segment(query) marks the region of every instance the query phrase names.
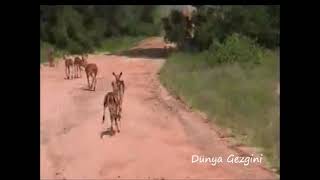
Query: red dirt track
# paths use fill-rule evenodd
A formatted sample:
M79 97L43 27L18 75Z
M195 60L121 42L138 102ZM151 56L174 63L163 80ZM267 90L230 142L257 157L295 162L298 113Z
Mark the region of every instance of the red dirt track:
M241 152L232 146L228 138L222 138L216 126L208 124L206 119L198 113L192 111L182 103L174 98L160 84L158 77L158 72L165 61L164 59L138 56L132 57L117 55L89 55L88 62L96 63L99 69L98 73L96 91L87 91L87 79L82 71L82 78L71 80L65 79L64 62L60 61L55 68L42 66L40 70L41 78L41 163L41 179L151 179L238 179L276 179L275 174L258 164L251 164L245 167L241 164L221 163L214 166L208 163L191 163L191 158L193 154L209 156L224 156L224 161L229 154L251 153L247 150ZM112 75L113 70L116 73L123 72L122 78L125 82L126 86L123 102L123 110L121 128L121 132L111 136L102 133L110 125L109 112L106 110L106 121L102 125L103 105L104 95L111 90L111 81L115 79ZM164 44L161 38L150 38L137 45L141 49L156 48L163 48Z

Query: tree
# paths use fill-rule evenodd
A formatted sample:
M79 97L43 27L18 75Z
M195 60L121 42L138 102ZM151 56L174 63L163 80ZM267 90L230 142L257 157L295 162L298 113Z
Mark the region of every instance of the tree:
M120 36L127 35L131 36L144 35L154 35L159 33L160 25L155 23L155 19L158 18L155 13L157 6L145 6L129 5L125 6L115 5L107 5L99 6L93 5L85 6L81 5L55 6L42 5L40 8L40 40L50 44L57 48L69 51L75 53L92 51L95 47L99 46L104 39L113 36Z
M280 6L245 6L241 5L229 6L215 6L201 5L197 7L197 11L192 16L192 22L195 27L194 37L192 39L192 44L202 51L207 49L215 42L223 42L226 38L232 34L237 33L244 35L256 40L261 45L268 48L273 48L279 46L280 28ZM183 19L180 12L176 11L172 11L168 18L166 28L166 36L170 41L175 42L181 47L188 41L185 41L185 32L191 26L185 26L187 25Z

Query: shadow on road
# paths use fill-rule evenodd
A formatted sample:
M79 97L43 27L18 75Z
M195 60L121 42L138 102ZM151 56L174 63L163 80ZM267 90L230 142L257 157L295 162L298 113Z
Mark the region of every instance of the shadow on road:
M82 87L79 89L86 91L93 91L93 89L89 89L88 87Z
M102 140L103 136L108 135L111 137L112 136L116 133L115 132L113 129L109 128L107 130L100 133L100 137Z

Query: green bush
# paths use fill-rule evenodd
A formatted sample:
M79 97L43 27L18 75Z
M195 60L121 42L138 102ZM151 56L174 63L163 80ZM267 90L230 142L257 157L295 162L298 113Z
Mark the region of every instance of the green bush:
M130 27L128 33L129 35L136 36L151 36L155 35L159 33L160 28L151 23L141 22L139 22L131 26Z
M140 6L136 5L131 5L121 6L117 5L107 6L97 6L93 5L83 6L74 5L54 6L42 5L40 8L40 41L53 45L57 49L66 51L77 54L85 52L85 53L92 52L96 49L101 47L106 39L114 37L135 36L145 36L156 35L160 33L159 13L156 13L158 8L157 6L151 5Z
M223 43L216 42L212 44L209 48L208 53L208 62L211 66L216 64L229 63L233 63L237 62L242 63L252 63L257 64L261 62L262 53L262 49L252 40L249 38L235 33L230 36L227 37Z
M228 6L211 6L203 5L198 7L197 11L192 16L192 21L195 25L194 34L192 41L193 46L202 51L206 50L210 47L212 43L219 42L223 42L230 34L238 33L257 40L255 41L261 46L269 48L274 48L280 45L280 6L269 6L265 5L249 6L238 5ZM174 11L168 16L170 28L165 29L166 35L170 41L180 44L188 43L190 41L185 41L186 37L186 33L185 32L188 28L184 18L182 18L182 14L178 11Z
M106 39L105 40L101 42L101 47L100 45L97 49L98 52L106 52L106 51L111 53L118 52L125 50L126 50L132 47L138 42L145 38L144 36L134 37L129 36L125 36L123 37L114 37Z
M266 47L271 48L277 47L279 45L280 29L280 6L276 5L271 6L263 5L265 6L259 5L254 6L231 6L232 8L225 14L225 18L229 20L223 24L229 33L237 32L252 38L256 39L259 44Z
M184 45L186 41L186 21L184 17L181 12L177 10L172 10L168 18L163 18L163 21L164 19L166 23L164 24L163 25L166 35L165 35L167 39L171 42L175 42L177 44L178 48L182 48Z

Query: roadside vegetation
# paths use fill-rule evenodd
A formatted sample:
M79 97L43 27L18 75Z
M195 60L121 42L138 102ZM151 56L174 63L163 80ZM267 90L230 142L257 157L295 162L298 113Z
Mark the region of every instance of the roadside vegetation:
M40 5L40 62L44 62L47 60L46 56L48 47L52 47L54 50L54 56L59 57L63 53L79 54L82 53L92 53L98 51L108 51L113 52L129 48L144 37L159 35L161 28L161 16L160 7L153 5L147 5L143 6L135 5L91 5L87 6L77 5L58 5L54 6L48 5Z
M166 35L170 41L178 44L179 51L170 55L160 73L160 80L172 93L180 97L193 108L205 112L212 121L232 131L238 141L259 148L268 160L270 166L280 172L279 160L280 136L279 127L280 121L279 96L276 92L279 81L279 55L276 49L280 46L279 38L280 34L280 6L198 6L198 11L193 14L191 20L195 25L194 37L188 36L188 22L179 11L173 12L167 18Z
M114 37L107 39L102 42L100 47L95 51L100 52L106 52L113 53L123 51L135 46L135 45L146 37L142 36L139 36L135 37L129 36L125 36L123 37Z

